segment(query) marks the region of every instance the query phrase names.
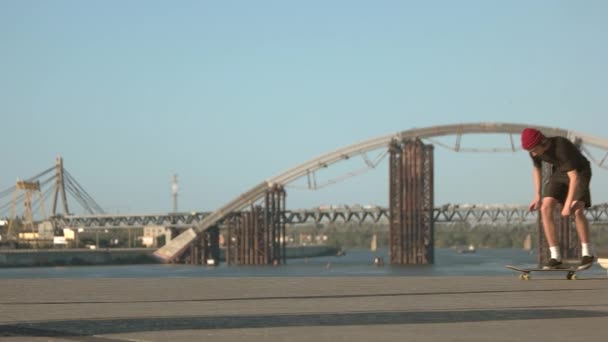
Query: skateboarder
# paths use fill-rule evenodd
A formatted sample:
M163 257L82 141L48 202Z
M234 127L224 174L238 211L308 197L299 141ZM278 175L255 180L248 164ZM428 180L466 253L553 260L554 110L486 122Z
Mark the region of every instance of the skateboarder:
M544 233L550 249L550 259L543 268L558 268L562 265L561 256L556 234L556 228L553 214L557 203L564 204L561 213L562 217L574 216L577 233L582 245L582 252L581 267L591 265L594 260L589 231L589 225L584 213L584 208L590 207L591 203L589 186L592 174L589 161L571 141L563 137L546 137L539 130L532 128L525 128L521 134L522 147L529 152L533 162L533 175L535 195L528 209L533 210L540 209ZM545 182L541 196L541 166L543 161L552 165L552 175Z

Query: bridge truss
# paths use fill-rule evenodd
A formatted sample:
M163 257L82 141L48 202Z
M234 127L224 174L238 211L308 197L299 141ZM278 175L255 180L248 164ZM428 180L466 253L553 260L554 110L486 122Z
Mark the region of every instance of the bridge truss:
M147 226L152 225L164 226L169 228L188 229L200 224L212 212L193 212L187 213L149 214L131 215L107 215L57 216L53 218L57 226L62 227L93 229L115 229ZM538 212L528 210L527 206L507 205L447 205L434 208L433 215L434 222L445 223L467 222L471 224L518 224L533 223L538 220ZM388 223L389 211L387 207L374 206L366 207L359 206L353 207L342 206L334 208L323 208L285 210L282 215L286 224L291 225L335 223ZM608 224L608 203L595 205L585 211L586 216L591 224Z

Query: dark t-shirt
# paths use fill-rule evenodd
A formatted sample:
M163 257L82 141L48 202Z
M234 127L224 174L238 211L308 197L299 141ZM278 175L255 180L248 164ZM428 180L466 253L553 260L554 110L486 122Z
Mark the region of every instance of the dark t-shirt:
M574 170L583 173L591 173L591 167L589 161L571 141L563 137L558 136L554 137L548 137L549 147L543 154L535 156L530 155L533 161L535 167L541 167L543 161L553 165L553 172L568 172Z

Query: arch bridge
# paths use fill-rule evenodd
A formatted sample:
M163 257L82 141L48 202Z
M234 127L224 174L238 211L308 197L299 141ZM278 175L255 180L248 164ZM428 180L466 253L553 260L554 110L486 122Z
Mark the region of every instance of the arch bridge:
M547 136L563 136L576 143L591 162L604 169L608 168L605 164L608 154L608 140L582 133L558 128L534 125L503 123L470 123L416 128L374 138L347 146L312 159L259 183L203 218L195 227L185 231L154 253L157 257L167 262L174 262L185 254L201 256L202 262L214 244L209 232L216 230L219 223L226 224L236 232L233 239L245 244L237 248L253 248L261 263L275 262L280 253L281 247L279 242L284 234L284 221L280 212L285 212L285 187L297 180L306 177L310 188L315 188L315 172L360 155L371 169L380 161L367 159L367 152L382 149L389 155L389 212L391 248L391 263L432 263L433 222L439 218L433 216L433 144L459 152L513 152L518 150L519 133L526 127L534 127L540 130ZM509 143L507 147L484 149L466 149L461 146L461 137L472 134L497 134L507 136ZM561 222L560 229L564 250L577 253L569 222ZM435 139L444 136L455 136L455 145L448 145ZM252 209L245 215L237 214L248 207ZM544 241L539 241L539 246L544 245ZM598 151L604 155L595 156ZM260 200L263 204L256 206Z

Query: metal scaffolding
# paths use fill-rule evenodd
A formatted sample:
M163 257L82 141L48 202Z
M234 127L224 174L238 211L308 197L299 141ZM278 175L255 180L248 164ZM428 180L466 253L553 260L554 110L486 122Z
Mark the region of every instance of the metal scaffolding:
M410 139L400 141L394 140L389 148L389 247L391 264L433 264L434 256L433 181L433 145L424 145L420 139Z
M7 235L8 239L19 239L19 233L25 232L30 233L37 233L37 229L35 225L34 216L34 208L35 200L38 199L38 204L42 211L42 219L46 221L46 212L42 195L39 181L32 182L17 180L12 202L11 207L11 213L9 219L8 231ZM24 214L21 220L21 231L15 234L14 228L16 219L16 207L20 192L23 192Z
M215 266L219 264L220 257L219 234L219 226L212 226L203 232L199 233L194 241L188 248L182 257L182 261L187 264L206 265Z
M249 211L232 214L227 220L228 232L226 248L226 261L228 265L261 265L270 264L277 265L286 263L285 243L286 239L285 221L284 217L286 193L282 186L274 186L265 194L264 206L252 205Z

